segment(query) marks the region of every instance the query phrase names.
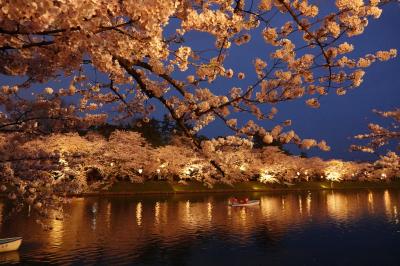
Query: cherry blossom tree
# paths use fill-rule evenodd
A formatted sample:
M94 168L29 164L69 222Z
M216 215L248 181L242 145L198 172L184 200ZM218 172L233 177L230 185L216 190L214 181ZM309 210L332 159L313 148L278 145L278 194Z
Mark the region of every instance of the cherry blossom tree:
M255 180L266 183L278 183L282 185L291 185L295 182L317 180L317 181L374 180L380 179L389 180L399 176L399 157L394 153L390 153L374 163L360 163L337 160L324 161L319 158L306 158L285 154L279 147L271 146L260 148L252 148L250 143L239 143L233 136L210 141L215 143L207 144L214 148L211 152L194 152L190 144L190 139L182 137L176 138L171 144L154 148L138 133L129 131L116 130L107 139L94 131L82 136L75 133L35 136L29 139L23 133L4 133L0 135L0 175L1 181L0 188L15 204L17 210L25 206L33 209L45 217L53 216L62 212L63 205L67 200L66 195L81 195L82 193L106 190L118 180L128 180L132 182L142 182L153 178L165 180L186 182L188 180L195 180L211 186L218 182L231 183L242 181ZM213 159L225 173L224 177L218 178L218 170L208 162Z
M394 152L389 152L385 155L381 155L379 159L380 160L375 161L374 165L376 170L374 174L374 175L379 177L381 179L388 180L400 177L400 156Z
M379 47L362 57L354 57L351 38L363 33L370 20L379 18L388 0L338 0L318 5L304 0L265 0L255 1L233 0L146 0L142 1L58 0L0 0L0 73L10 81L1 87L0 100L0 132L10 134L2 137L1 150L2 183L17 183L23 194L31 188L23 182L37 182L46 187L54 182L53 173L58 171L63 177L72 171L74 177L86 173L88 165L110 179L119 175L134 181L142 180L141 173L150 172L167 160L160 154L159 162L150 160L154 151L138 135L116 132L109 140L96 136L82 138L74 132L111 121L118 122L133 117L148 122L156 105L161 107L180 128L197 156L213 167L203 173L211 178L228 182L237 176L243 179L250 178L243 170L248 162L245 158L250 152L253 137L261 138L267 144L277 141L284 143L294 143L305 149L317 146L323 150L330 150L324 140L302 139L291 128L291 119L280 122L275 121L279 103L298 99L312 108L319 108L320 98L332 92L341 95L361 85L366 68L377 61L386 61L397 56L397 50L379 51ZM267 50L251 59L254 71L245 73L229 64L236 47L251 45L251 38L262 38ZM197 136L202 129L217 120L233 131L230 137L201 141ZM192 37L197 34L204 36L210 45L198 48ZM157 151L163 154L180 148L170 147ZM60 178L59 184L68 183L68 178ZM80 177L77 186L87 185ZM75 133L62 137L55 133ZM225 82L233 86L220 88ZM179 162L170 162L178 168Z
M140 115L146 120L155 107L152 103L148 104L148 98L158 101L192 141L194 146L199 149L203 146L195 137L196 133L215 120L221 120L240 137L259 135L268 143L275 139L296 143L307 148L317 145L328 150L325 144L310 140L301 140L293 131L283 132L282 127L265 129L250 118L246 121L237 121L237 113L248 113L258 120L272 120L277 111L276 103L302 98L311 107L316 108L320 105L318 99L332 90L342 96L349 89L359 87L365 73L363 69L377 60L385 61L397 55L397 50L381 51L358 58L351 58L347 55L355 49L351 43L341 41L363 33L369 19L378 19L382 11L381 6L390 1L337 0L330 6L318 6L307 1L265 0L250 3L242 0L221 0L199 1L179 0L159 1L59 1L55 0L11 1L2 0L0 18L0 39L1 73L9 76L24 77L26 82L3 86L0 104L6 108L1 115L0 128L5 131L39 131L45 122L57 120L54 130L61 130L66 127L83 127L104 122L109 114L104 109L111 103L120 114L113 118L120 119L133 115ZM253 73L244 73L230 68L227 60L233 46L247 45L251 37L259 33L258 28L262 29L261 34L267 46L273 47L273 52L267 57L261 55L253 60L256 78L245 78ZM207 33L213 41L209 54L204 50L195 50L189 37L192 32ZM249 86L243 88L233 87L226 93L213 87L214 82L222 79L245 79ZM45 84L60 79L64 75L70 82L68 89L45 86L41 89L33 89L35 83ZM91 70L102 72L102 78L92 78ZM187 80L179 79L179 72L187 73ZM279 15L289 19L279 26ZM327 14L323 9L336 8L336 12ZM272 111L266 112L265 107L269 107ZM284 125L290 125L289 119Z
M351 148L353 150L367 152L372 153L376 153L379 148L383 146L388 144L392 141L396 143L398 149L400 149L400 129L399 131L400 123L400 109L396 109L391 111L385 111L385 112L374 110L375 113L384 118L388 118L392 120L392 122L389 127L385 128L385 127L378 124L370 123L368 126L370 132L365 134L360 134L354 137L355 139L362 140L368 140L369 142L365 145L352 145Z
M357 135L354 138L361 141L364 140L369 141L364 145L352 145L350 149L369 153L373 153L379 156L379 159L374 164L376 170L374 174L376 176L378 175L381 179L400 178L400 156L394 151L389 151L384 155L380 155L379 152L380 148L391 143L397 145L397 150L400 150L400 133L399 129L400 125L400 109L397 109L389 111L380 111L374 110L375 113L382 117L392 119L390 124L387 128L378 124L371 123L367 126L371 132Z
M2 133L0 143L1 191L6 193L10 199L15 200L20 208L25 204L41 210L46 214L49 209L60 208L64 202L64 196L92 192L97 190L106 189L118 179L125 179L134 182L142 182L155 163L151 160L153 156L153 149L138 133L130 132L114 131L107 140L100 135L90 133L85 136L80 136L76 133L60 134L55 134L28 139L21 133ZM144 168L146 172L142 172Z

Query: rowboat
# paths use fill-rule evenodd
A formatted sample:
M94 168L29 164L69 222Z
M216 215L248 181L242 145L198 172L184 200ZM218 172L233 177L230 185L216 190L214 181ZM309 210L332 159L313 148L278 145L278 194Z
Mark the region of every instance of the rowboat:
M15 237L11 238L8 238L0 239L0 252L6 252L13 251L17 250L20 246L22 242L22 237Z
M245 203L238 203L240 202L234 203L229 203L230 206L234 207L249 206L253 206L258 205L260 204L260 200L250 200Z

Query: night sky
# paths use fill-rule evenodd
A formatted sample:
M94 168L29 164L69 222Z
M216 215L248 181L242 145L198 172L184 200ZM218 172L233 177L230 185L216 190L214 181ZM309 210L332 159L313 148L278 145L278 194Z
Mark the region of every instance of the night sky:
M325 139L331 147L331 151L327 152L321 151L317 148L306 151L308 156L319 156L325 158L339 158L349 160L366 160L377 159L375 155L359 152L349 152L349 145L354 144L361 144L352 138L355 135L368 132L368 123L377 122L387 126L388 121L381 118L372 112L373 108L384 111L400 107L400 61L398 57L389 61L383 62L377 62L365 70L364 81L360 87L348 91L345 96L337 96L334 91L320 99L321 106L318 110L306 106L303 98L277 105L279 112L275 120L280 121L292 119L292 127L301 138L314 138L318 140ZM400 4L392 3L383 7L383 12L380 18L376 20L371 18L364 34L350 38L343 38L342 42L347 41L355 46L355 50L348 54L351 59L370 53L374 53L379 50L388 50L392 48L400 49ZM256 56L266 59L271 51L271 47L262 40L259 34L253 34L251 42L240 47L233 45L226 66L247 73L254 73L252 62ZM210 136L217 136L232 133L229 129L215 122L200 133ZM271 25L280 27L286 20L285 16L272 20ZM206 43L203 36L194 36L194 41L199 48ZM234 84L229 81L220 81L221 88L231 88ZM287 145L287 148L297 155L301 151L294 145ZM393 150L396 146L392 144L383 148L380 153L384 153L389 148ZM321 12L330 10L323 9L327 2L319 1L322 7ZM242 88L253 83L246 80ZM251 81L251 75L246 74ZM267 127L273 125L266 123ZM332 2L328 8L332 7Z
M315 148L306 152L310 156L319 156L325 158L339 158L349 160L358 160L377 159L372 155L359 152L349 152L349 145L360 143L352 139L354 135L368 131L367 125L371 122L381 122L385 125L385 121L372 112L372 108L384 111L400 107L400 60L396 58L386 62L377 62L365 70L364 81L360 87L349 91L345 96L337 96L333 91L328 95L320 99L321 107L317 109L308 108L305 104L306 97L277 105L279 112L274 122L260 123L270 129L277 122L292 119L293 123L292 127L301 138L314 138L318 140L325 139L332 148L330 152L323 152ZM363 34L349 39L345 38L341 41L347 41L355 45L355 51L349 54L350 59L370 53L374 53L379 50L388 50L392 48L400 49L400 3L392 3L385 6L381 18L377 20L370 18L368 26ZM210 89L222 94L234 86L240 86L244 88L253 83L256 79L252 62L257 57L267 60L273 48L262 40L260 32L265 27L261 26L252 33L252 40L248 44L241 46L232 45L225 67L234 69L236 73L240 71L247 73L244 81L222 79L218 79L214 85L210 85ZM215 40L201 33L188 33L185 37L188 43L194 50L212 48ZM199 133L210 137L232 134L232 132L220 123L213 123ZM272 26L280 27L288 18L284 16L278 16L272 22ZM322 12L330 12L333 2L329 3L330 7L326 7L327 1L315 1L320 3ZM2 76L0 80L0 85L13 83L17 80ZM55 87L62 86L68 86L69 81L65 80L57 84L53 83L47 84ZM165 111L160 108L154 114L156 118L161 118ZM176 77L183 79L192 72L189 71L184 73L178 73ZM296 154L300 152L293 144L286 147ZM176 25L173 20L166 32L166 36ZM39 90L43 89L44 84L38 84L34 86ZM216 55L211 53L205 55L209 57ZM269 111L271 105L262 110ZM24 79L18 79L19 83ZM393 144L388 148L394 148Z

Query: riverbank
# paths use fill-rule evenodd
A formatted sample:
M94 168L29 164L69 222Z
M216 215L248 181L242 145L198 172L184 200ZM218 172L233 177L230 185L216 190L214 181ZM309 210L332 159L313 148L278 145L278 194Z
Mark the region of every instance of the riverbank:
M354 181L338 182L329 182L325 181L321 182L314 181L310 182L301 182L289 185L277 184L265 184L255 181L244 182L231 185L225 184L216 184L211 188L204 185L203 183L195 181L190 181L185 184L167 181L149 181L142 183L118 182L113 185L110 189L93 192L84 193L78 196L99 196L106 195L110 196L148 194L170 194L193 193L228 193L251 192L263 192L286 191L311 190L333 190L360 189L387 189L391 188L400 189L400 180L388 182L384 181L380 182L373 182L369 181L363 182Z

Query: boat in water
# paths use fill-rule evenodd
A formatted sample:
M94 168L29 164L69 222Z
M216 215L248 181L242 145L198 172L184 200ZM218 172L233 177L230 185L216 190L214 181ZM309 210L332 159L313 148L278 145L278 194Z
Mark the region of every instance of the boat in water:
M22 237L14 237L12 238L8 238L0 239L0 252L5 252L14 251L18 250L22 242Z
M242 202L230 202L229 205L233 207L251 206L255 206L260 204L260 200L248 200L250 201Z

